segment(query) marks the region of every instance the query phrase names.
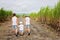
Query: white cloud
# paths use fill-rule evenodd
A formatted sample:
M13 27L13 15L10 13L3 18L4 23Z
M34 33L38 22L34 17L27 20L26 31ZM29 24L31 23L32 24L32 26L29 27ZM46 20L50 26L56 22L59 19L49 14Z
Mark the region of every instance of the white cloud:
M22 13L26 12L27 13L35 11L37 11L42 7L44 7L48 5L48 6L53 7L54 7L54 6L57 2L59 0L0 0L0 8L3 7L3 8L9 10L7 9L12 10L13 10L13 12L19 13L23 12Z

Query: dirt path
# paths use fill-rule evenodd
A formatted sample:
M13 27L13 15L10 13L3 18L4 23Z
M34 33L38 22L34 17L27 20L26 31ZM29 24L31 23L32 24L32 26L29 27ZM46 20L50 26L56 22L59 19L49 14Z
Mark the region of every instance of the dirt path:
M20 36L20 34L17 38L13 33L9 32L11 31L11 21L9 21L1 24L3 25L0 25L0 40L60 40L60 39L57 35L57 33L49 28L50 27L44 24L41 24L37 22L36 22L33 20L31 20L31 35L29 37L25 32L25 35L24 36ZM24 19L20 19L23 21L24 23Z

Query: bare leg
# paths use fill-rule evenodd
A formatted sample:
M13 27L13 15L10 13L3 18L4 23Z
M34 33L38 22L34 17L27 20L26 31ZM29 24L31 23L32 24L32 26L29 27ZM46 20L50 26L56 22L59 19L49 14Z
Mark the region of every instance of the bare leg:
M28 35L30 35L30 29L28 29Z
M17 37L18 35L18 30L16 28L15 33Z

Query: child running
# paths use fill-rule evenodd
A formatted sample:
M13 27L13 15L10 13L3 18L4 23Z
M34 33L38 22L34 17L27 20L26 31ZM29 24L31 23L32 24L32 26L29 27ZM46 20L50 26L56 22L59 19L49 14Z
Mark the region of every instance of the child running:
M17 27L18 21L15 13L14 12L12 19L12 25L13 31L17 37Z
M26 33L27 31L29 36L30 34L30 17L28 16L27 15L25 19L26 27Z
M19 29L19 34L22 36L24 33L24 26L22 22L21 21L19 27L18 25Z

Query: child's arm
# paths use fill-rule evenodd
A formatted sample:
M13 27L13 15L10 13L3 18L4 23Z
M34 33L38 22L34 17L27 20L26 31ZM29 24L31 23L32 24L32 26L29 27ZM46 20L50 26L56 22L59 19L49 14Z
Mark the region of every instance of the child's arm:
M18 26L18 18L16 19L17 21L16 22Z

